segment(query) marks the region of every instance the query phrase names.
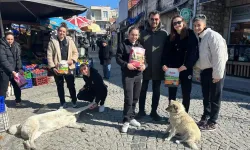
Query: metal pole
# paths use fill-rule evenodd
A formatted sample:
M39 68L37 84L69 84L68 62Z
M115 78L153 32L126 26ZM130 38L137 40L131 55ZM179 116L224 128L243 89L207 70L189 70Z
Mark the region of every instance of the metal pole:
M3 22L1 14L1 7L0 8L0 26L1 32L1 36L4 37L4 33ZM1 6L1 2L0 5Z

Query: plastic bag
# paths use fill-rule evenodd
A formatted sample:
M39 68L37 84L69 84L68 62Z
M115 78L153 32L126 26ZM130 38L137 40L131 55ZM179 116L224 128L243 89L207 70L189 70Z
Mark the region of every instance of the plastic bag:
M132 47L132 48L130 52L129 63L132 63L135 67L139 68L141 65L145 64L145 49L144 49L140 47Z
M27 83L26 79L19 73L18 72L16 77L14 77L14 81L15 80L17 84L20 88L26 85Z
M179 72L177 68L168 68L166 72L165 73L165 86L170 87L178 87L179 85Z
M69 69L68 66L69 68L67 61L65 60L63 60L59 63L58 68L58 72L61 74L68 74L69 73Z

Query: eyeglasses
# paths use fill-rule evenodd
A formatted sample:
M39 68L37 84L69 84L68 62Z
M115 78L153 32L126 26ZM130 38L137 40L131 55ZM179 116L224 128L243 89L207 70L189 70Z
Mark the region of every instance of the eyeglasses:
M198 15L193 19L206 19L206 16L202 14L200 14Z
M150 18L151 21L158 21L160 19L158 18Z
M176 26L178 24L179 25L183 22L181 21L176 21L178 22L173 22L173 25Z

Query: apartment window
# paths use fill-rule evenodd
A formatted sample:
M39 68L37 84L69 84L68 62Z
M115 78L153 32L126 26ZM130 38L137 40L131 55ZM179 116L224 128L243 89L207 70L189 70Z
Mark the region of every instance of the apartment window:
M94 12L92 12L92 17L95 17Z
M108 18L108 11L103 11L103 14L104 18Z

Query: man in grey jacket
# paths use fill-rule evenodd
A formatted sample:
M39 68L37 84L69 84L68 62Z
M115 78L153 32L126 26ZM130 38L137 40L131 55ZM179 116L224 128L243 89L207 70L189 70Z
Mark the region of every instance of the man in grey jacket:
M149 81L152 80L153 85L152 89L153 89L151 112L150 116L154 119L152 120L159 121L163 119L157 114L157 108L159 103L160 95L160 88L161 82L164 78L164 73L161 68L161 56L164 49L165 44L167 40L168 35L167 31L163 29L163 26L160 21L160 15L158 11L154 11L149 13L149 18L148 23L145 30L141 32L140 38L139 41L141 44L146 50L145 56L146 58L146 62L148 63L148 67L146 69L143 73L143 80L139 101L139 112L137 116L138 119L146 115L145 110L145 105L146 97L148 86Z

